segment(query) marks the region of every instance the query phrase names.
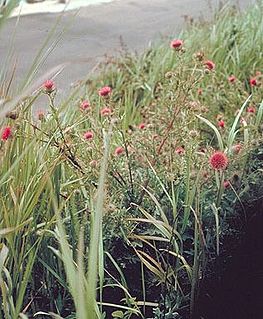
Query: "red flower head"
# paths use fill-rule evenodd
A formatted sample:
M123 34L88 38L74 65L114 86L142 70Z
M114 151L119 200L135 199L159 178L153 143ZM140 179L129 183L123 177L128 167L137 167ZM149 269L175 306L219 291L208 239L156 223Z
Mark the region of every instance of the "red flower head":
M220 128L225 128L225 124L224 120L219 120L218 123L217 123Z
M144 123L140 123L138 126L138 128L142 130L146 128L146 124Z
M236 81L236 77L233 75L232 75L228 77L228 81L231 83L235 82Z
M115 157L116 156L119 156L123 154L125 150L124 149L124 148L120 146L116 148L114 152Z
M90 105L89 101L85 100L81 102L80 108L83 110L89 110L90 109Z
M256 86L257 86L257 79L255 78L251 78L249 82L251 87Z
M38 120L42 121L43 119L44 121L45 116L45 112L42 110L38 110L37 112L37 116Z
M256 113L256 108L254 106L250 106L247 108L247 112L250 113L254 113L252 114Z
M237 145L233 145L232 148L232 152L235 154L239 154L242 148L242 145L240 144L235 144Z
M202 88L198 88L197 93L198 95L202 95L203 91Z
M182 47L183 43L183 41L179 39L174 39L176 40L172 40L170 44L170 47L173 49L180 49Z
M88 131L86 132L85 132L83 136L85 138L83 139L89 140L93 139L94 134L92 133L94 132Z
M110 108L106 107L104 108L100 111L101 115L101 116L105 117L110 116L112 112Z
M224 170L226 169L228 164L228 159L224 152L219 151L215 151L211 156L209 161L212 168L216 170Z
M175 151L178 155L182 155L185 154L185 149L182 147L177 147L175 150Z
M50 93L52 93L55 89L55 84L53 80L48 80L44 82L43 87L45 91L45 92Z
M215 63L214 63L210 60L208 60L204 62L204 64L206 68L206 69L211 70L215 69Z
M230 182L227 180L226 179L223 183L224 188L226 189L230 187Z
M104 87L100 89L99 88L98 94L102 97L106 97L111 94L112 90L111 87L107 86Z
M10 126L8 126L4 128L1 135L1 139L4 141L8 140L11 136L12 134L12 130Z

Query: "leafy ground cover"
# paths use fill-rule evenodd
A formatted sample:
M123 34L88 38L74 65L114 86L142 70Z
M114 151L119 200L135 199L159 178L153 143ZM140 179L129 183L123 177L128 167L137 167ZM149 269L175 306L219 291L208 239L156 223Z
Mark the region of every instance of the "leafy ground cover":
M68 96L66 100L58 103L56 81L48 78L41 87L21 99L9 102L11 82L3 71L1 79L2 109L8 109L1 124L0 209L0 256L1 318L114 318L193 318L201 282L208 274L217 257L224 249L222 242L229 234L238 231L229 221L243 212L244 204L261 197L260 181L262 177L262 56L263 40L260 32L263 28L262 13L263 5L261 1L243 12L226 5L215 15L213 23L193 23L176 39L163 39L139 56L124 50L120 58L109 58L101 64L99 74L80 83ZM44 96L46 101L42 111L36 111L35 103Z

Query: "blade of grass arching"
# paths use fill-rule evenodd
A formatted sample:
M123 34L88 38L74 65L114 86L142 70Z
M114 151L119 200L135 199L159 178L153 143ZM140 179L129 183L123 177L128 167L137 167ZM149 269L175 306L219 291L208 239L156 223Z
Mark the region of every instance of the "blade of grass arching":
M11 36L10 37L10 41L7 47L8 51L7 52L1 68L0 75L0 83L4 81L3 80L4 74L5 74L9 71L9 67L14 56L15 51L14 48L14 44L15 36L19 21L20 17L21 16L18 16L16 22L14 29Z
M93 219L91 223L91 228L90 243L88 261L88 275L87 273L88 288L87 303L88 315L87 313L89 319L96 319L96 312L95 314L96 307L96 292L99 261L101 245L102 235L102 227L103 209L105 193L104 189L106 180L107 168L109 155L110 145L110 138L112 133L112 129L111 127L108 133L104 138L105 149L100 171L98 187L95 205L95 208L93 214Z
M161 249L161 251L164 251L177 258L180 260L183 266L186 270L190 281L192 280L192 270L190 266L187 262L185 258L181 255L173 251L170 251L166 249Z
M240 109L236 117L235 118L234 122L230 130L228 137L227 146L229 150L233 144L235 137L236 133L235 135L236 128L239 122L239 120L247 104L251 97L251 94L246 100Z
M205 123L211 128L212 128L216 135L219 147L219 148L222 152L224 150L224 146L223 141L221 135L216 127L208 120L199 115L197 115L198 118Z
M10 0L12 1L8 1L5 7L0 10L0 29L2 28L6 21L9 17L15 7L19 4L20 0Z
M105 252L106 256L108 256L108 257L114 266L116 270L117 270L119 274L121 279L121 283L124 288L125 288L127 292L125 292L126 298L126 299L128 302L128 304L130 300L129 299L131 298L127 298L130 296L127 296L128 292L128 287L125 276L124 275L122 271L117 263L109 252ZM131 304L128 305L131 306Z
M62 19L63 15L63 13L57 18L56 22L50 31L43 44L39 50L33 61L33 62L29 70L25 76L25 79L20 86L19 92L21 90L22 90L32 83L32 81L42 65L44 64L48 57L56 47L72 24L77 12L73 15L73 16L71 21L69 22L68 26L66 26L56 35L55 33ZM55 37L55 38L49 47L48 46L53 37Z
M142 317L142 315L140 311L136 309L125 306L124 306L117 304L102 302L104 303L101 303L102 306L112 307L114 308L126 310L132 313L133 314L138 315ZM89 319L89 317L85 318L88 319ZM98 304L100 304L100 303L99 301Z
M29 87L25 89L18 95L12 100L3 107L1 107L3 103L2 104L0 103L1 110L0 113L0 121L1 123L1 119L5 118L6 114L14 109L18 104L21 100L27 97L35 92L40 89L44 81L49 78L54 78L63 71L67 64L65 63L57 66L47 71L43 76L39 77L37 81L36 81Z
M146 223L153 224L162 234L164 236L169 239L171 238L171 227L169 226L168 230L166 226L162 221L153 218L150 214L146 213L141 207L140 210L148 218L129 218L126 220L131 221Z
M156 206L159 212L163 222L168 225L169 225L168 219L167 218L160 204L156 198L151 192L146 189L147 188L142 187L144 191L148 194Z
M138 250L133 247L137 255L143 264L153 273L162 281L164 281L165 277L165 272L159 263L148 254L140 250Z

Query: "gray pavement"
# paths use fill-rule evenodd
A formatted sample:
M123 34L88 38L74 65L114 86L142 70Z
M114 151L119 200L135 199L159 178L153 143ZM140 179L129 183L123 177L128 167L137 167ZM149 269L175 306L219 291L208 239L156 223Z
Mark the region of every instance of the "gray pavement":
M40 71L39 76L48 69L66 61L74 61L75 63L66 68L57 80L62 92L74 82L86 76L95 64L101 60L104 54L117 54L120 44L120 35L130 50L142 50L149 45L149 42L157 39L162 35L177 36L184 24L184 14L195 18L211 16L211 7L215 8L218 4L218 0L116 0L110 3L82 8L75 17L72 25L49 57L45 65ZM15 50L17 58L17 80L21 79L29 68L40 47L58 18L59 14L37 14L21 17L16 31L15 42ZM0 31L0 62L7 51L10 35L16 26L16 19L12 17ZM67 12L62 19L62 24L69 25L74 12ZM251 0L239 0L239 4L242 9L255 1ZM229 1L235 3L237 1Z

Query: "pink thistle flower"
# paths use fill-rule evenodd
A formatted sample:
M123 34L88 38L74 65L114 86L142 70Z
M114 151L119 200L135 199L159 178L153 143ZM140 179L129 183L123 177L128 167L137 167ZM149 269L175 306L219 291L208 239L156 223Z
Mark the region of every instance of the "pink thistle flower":
M240 144L236 144L232 146L232 152L235 154L239 154L242 148L242 145Z
M99 88L98 94L102 97L106 97L111 94L112 90L111 87L107 86L104 87L100 89Z
M46 93L52 93L55 89L55 84L53 80L49 80L45 81L43 85L43 89L44 89Z
M251 87L257 86L257 79L255 78L251 78L249 82Z
M203 92L202 88L198 88L197 93L198 95L202 95L203 93Z
M231 83L235 82L236 81L236 77L233 75L232 75L228 77L228 81Z
M255 114L256 112L256 108L254 106L250 106L247 108L247 112L250 113Z
M230 182L227 180L226 179L223 183L224 188L226 189L230 187Z
M38 110L37 113L37 117L39 121L40 121L44 120L45 116L45 112L42 110Z
M116 148L114 152L115 157L116 156L119 156L123 154L125 150L124 149L124 148L120 146Z
M144 123L140 123L138 126L138 128L142 130L146 128L146 124Z
M90 105L89 101L85 100L81 102L80 107L82 110L89 110L90 109Z
M219 151L215 151L211 156L209 160L211 167L216 170L224 170L226 169L228 164L228 159L224 152Z
M182 155L185 154L185 149L182 147L177 147L175 150L175 151L178 155Z
M225 124L224 120L219 120L217 124L218 124L218 127L223 128L225 128Z
M176 40L172 40L170 44L170 47L173 49L180 49L182 47L183 43L183 41L179 39L174 39Z
M94 132L88 131L84 133L84 136L83 134L84 139L89 140L93 139L94 135L93 133Z
M208 60L204 62L204 64L206 68L206 69L210 70L214 70L215 68L215 63L214 63L210 60Z
M107 107L103 108L100 112L101 116L106 117L111 115L112 113L111 109Z
M12 130L10 126L5 127L2 131L1 138L4 142L5 141L8 140L12 135Z

